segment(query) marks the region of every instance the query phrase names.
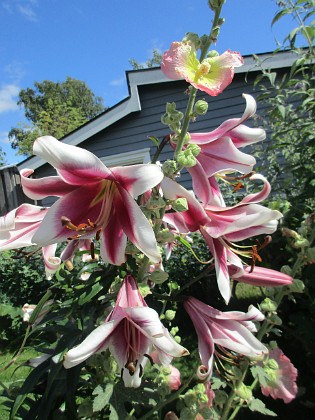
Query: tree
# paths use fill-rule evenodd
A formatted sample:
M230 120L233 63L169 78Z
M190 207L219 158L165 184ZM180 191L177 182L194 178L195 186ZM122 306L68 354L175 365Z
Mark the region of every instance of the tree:
M18 105L23 106L25 111L25 116L31 124L23 124L19 123L17 127L12 128L9 133L9 138L12 148L17 150L18 154L27 156L31 154L32 146L33 142L38 136L50 134L59 139L99 114L104 110L103 99L95 95L90 89L85 82L68 77L64 82L56 82L45 80L42 82L34 82L34 88L21 89L19 96Z
M162 58L162 54L156 49L154 49L153 52L152 57L149 59L143 64L138 62L137 60L133 58L129 59L129 63L130 63L133 69L133 70L137 70L146 68L159 67L161 64Z
M6 155L4 151L3 152L2 148L0 148L0 167L6 164Z

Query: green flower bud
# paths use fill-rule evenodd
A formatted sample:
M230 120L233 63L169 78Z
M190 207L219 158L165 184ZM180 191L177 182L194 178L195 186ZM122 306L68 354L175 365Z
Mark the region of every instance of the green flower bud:
M269 322L273 324L278 326L282 325L282 321L280 317L277 315L273 313L269 318Z
M260 305L261 310L264 312L273 312L277 310L277 303L269 298L265 298Z
M269 359L266 363L266 367L271 369L275 370L279 368L279 366L276 360L274 359Z
M251 400L253 396L252 395L252 390L243 383L241 383L239 387L236 389L236 393L240 398L244 400L249 401Z
M181 342L181 337L176 335L175 337L174 335L174 339L179 345Z
M287 265L285 265L281 267L280 271L285 274L290 275L291 275L292 271L291 267Z
M175 317L176 315L176 311L172 310L167 310L165 313L165 317L168 321L172 321Z
M177 165L176 161L172 160L168 160L164 162L162 166L162 170L165 176L171 177L172 176L176 173L177 169Z
M225 0L208 0L208 2L210 9L214 11L220 7L222 7L222 6L225 2Z
M197 162L195 157L192 153L190 149L186 149L185 151L182 151L178 154L177 159L178 163L183 166L187 167L191 167L195 166Z
M172 202L172 208L176 211L178 212L187 211L188 209L187 199L185 198L178 198Z
M191 32L187 32L182 41L185 42L192 44L194 46L196 50L199 49L201 42L199 36L195 33Z
M195 104L194 108L194 112L199 115L205 115L207 113L208 107L208 103L204 100L198 100Z
M294 293L303 293L305 288L305 286L302 280L297 279L293 279L293 283L292 284L288 286L290 291Z
M171 103L167 102L166 105L166 113L171 114L175 112L176 112L176 103L174 102Z
M158 231L157 240L159 242L163 242L163 243L167 242L168 243L172 243L175 239L175 235L166 228L167 229L162 229L159 233Z
M154 210L160 209L165 207L166 204L163 198L161 197L157 197L159 198L150 198L147 203L146 206L147 209Z
M219 56L219 54L216 50L212 50L208 52L207 55L208 58L211 58Z
M194 157L198 156L201 150L201 148L196 144L189 144L187 147L187 149L191 152Z
M294 242L292 246L297 249L308 247L310 245L309 241L306 238L300 237L295 241Z
M164 271L158 268L153 272L152 272L150 276L150 280L157 284L161 284L165 282L168 279L169 275Z

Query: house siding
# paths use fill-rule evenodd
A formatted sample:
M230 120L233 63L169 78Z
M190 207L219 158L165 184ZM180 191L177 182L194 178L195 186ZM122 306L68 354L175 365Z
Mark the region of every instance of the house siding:
M175 102L178 110L185 112L188 98L186 92L188 85L185 81L172 81L168 82L138 86L141 109L126 116L81 143L80 147L90 151L100 158L150 147L151 158L155 151L155 147L147 136L152 135L160 139L169 134L169 128L161 123L161 117L164 113L166 102ZM255 96L259 92L254 90L254 81L258 72L236 74L231 85L216 97L211 97L201 92L198 93L197 99L205 99L209 104L209 109L206 115L198 117L190 126L190 132L205 132L213 130L228 118L240 117L243 113L246 104L242 94L247 93ZM35 177L49 176L55 174L54 170L50 165L46 164L35 170ZM168 144L163 150L159 158L162 162L173 157L173 151ZM190 177L187 171L182 173L179 181L186 189L191 187ZM51 197L42 200L42 205L51 205L55 199ZM257 114L263 115L264 107L258 107ZM248 120L245 124L252 125L253 121Z

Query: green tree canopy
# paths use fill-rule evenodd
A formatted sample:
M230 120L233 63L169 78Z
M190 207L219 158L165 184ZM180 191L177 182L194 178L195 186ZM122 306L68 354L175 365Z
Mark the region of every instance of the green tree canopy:
M154 49L152 55L152 57L148 59L145 63L141 63L136 60L137 59L132 58L128 60L131 65L133 70L145 69L146 68L159 67L161 64L162 59L163 55L156 49Z
M52 135L59 139L99 114L104 110L103 99L94 94L85 82L68 77L64 82L55 82L48 80L34 83L34 88L28 88L20 91L19 96L18 105L23 106L25 112L25 116L30 123L26 124L19 123L17 127L12 128L9 133L9 139L13 149L17 149L17 153L21 155L31 155L33 142L39 135Z

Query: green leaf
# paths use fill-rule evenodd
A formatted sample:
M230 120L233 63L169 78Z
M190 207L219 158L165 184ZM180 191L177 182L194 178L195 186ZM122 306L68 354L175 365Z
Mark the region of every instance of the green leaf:
M119 420L119 417L117 412L113 405L110 404L110 413L109 420Z
M285 9L280 11L274 16L274 17L272 21L271 26L272 26L285 15L291 13L291 9Z
M148 140L149 139L157 146L159 146L159 140L154 136L148 136Z
M29 323L29 324L33 324L37 318L40 312L43 308L45 304L49 299L52 295L52 294L51 290L48 289L46 293L41 299L34 310L30 318Z
M113 384L109 383L108 383L104 389L99 385L95 388L92 395L96 395L96 396L93 402L93 412L101 411L105 406L109 404L109 401L113 393Z
M103 288L103 286L99 283L97 283L87 288L80 296L78 302L79 305L82 305L89 301L100 292Z
M261 386L266 386L267 384L268 375L267 375L262 366L256 365L252 367L251 368L251 372L254 378L258 378L259 382Z
M277 415L276 413L268 409L262 401L256 398L254 398L248 406L251 411L256 411L262 414L271 416L276 417Z

